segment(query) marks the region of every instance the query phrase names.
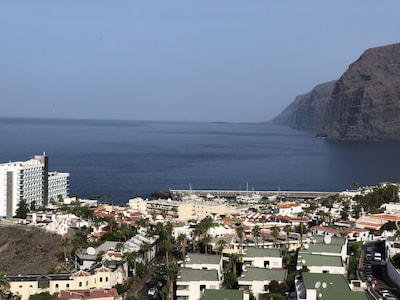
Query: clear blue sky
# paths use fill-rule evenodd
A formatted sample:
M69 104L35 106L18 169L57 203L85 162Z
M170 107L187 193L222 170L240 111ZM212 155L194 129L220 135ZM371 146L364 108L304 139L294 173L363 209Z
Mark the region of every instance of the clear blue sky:
M270 119L278 114L300 94L307 92L317 84L336 79L368 48L400 42L400 1L345 0L325 1L317 0L289 1L246 0L241 1L229 0L171 0L113 1L91 0L25 1L0 1L0 77L1 117L32 117L204 121L256 122Z

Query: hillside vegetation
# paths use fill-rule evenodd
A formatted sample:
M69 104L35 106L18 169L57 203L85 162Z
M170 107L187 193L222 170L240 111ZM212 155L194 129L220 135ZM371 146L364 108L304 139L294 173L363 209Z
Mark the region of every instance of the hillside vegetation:
M45 274L53 270L57 263L57 257L60 257L60 248L61 236L59 235L46 232L40 229L14 225L5 225L0 222L0 271L4 271L7 275L30 274Z

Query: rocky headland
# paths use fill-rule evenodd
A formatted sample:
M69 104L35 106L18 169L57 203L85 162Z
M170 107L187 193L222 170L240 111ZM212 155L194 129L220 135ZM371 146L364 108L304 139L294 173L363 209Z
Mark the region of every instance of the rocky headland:
M400 140L400 43L368 49L353 63L349 67L338 80L318 85L308 93L299 96L278 116L267 123L271 124L287 125L297 129L307 129L314 130L318 137L332 139L355 140Z

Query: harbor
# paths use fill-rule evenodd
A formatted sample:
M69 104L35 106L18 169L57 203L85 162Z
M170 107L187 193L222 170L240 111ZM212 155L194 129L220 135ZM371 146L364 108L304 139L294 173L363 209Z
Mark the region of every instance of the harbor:
M258 201L263 199L274 200L316 200L337 194L338 192L305 191L284 191L280 190L274 191L251 191L229 190L195 190L191 189L187 190L173 190L171 189L169 190L172 200L180 201L189 197L200 197L208 199L218 198L239 199L250 201L253 200L257 200Z

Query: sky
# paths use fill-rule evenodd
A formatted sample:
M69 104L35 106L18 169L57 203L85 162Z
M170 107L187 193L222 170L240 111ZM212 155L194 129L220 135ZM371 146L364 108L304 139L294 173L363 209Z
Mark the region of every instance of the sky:
M317 0L196 0L117 0L80 0L36 1L0 0L0 117L66 118L225 122L262 122L275 117L299 95L307 92L320 83L338 79L355 60L368 48L400 42L400 1L346 0L325 1Z

